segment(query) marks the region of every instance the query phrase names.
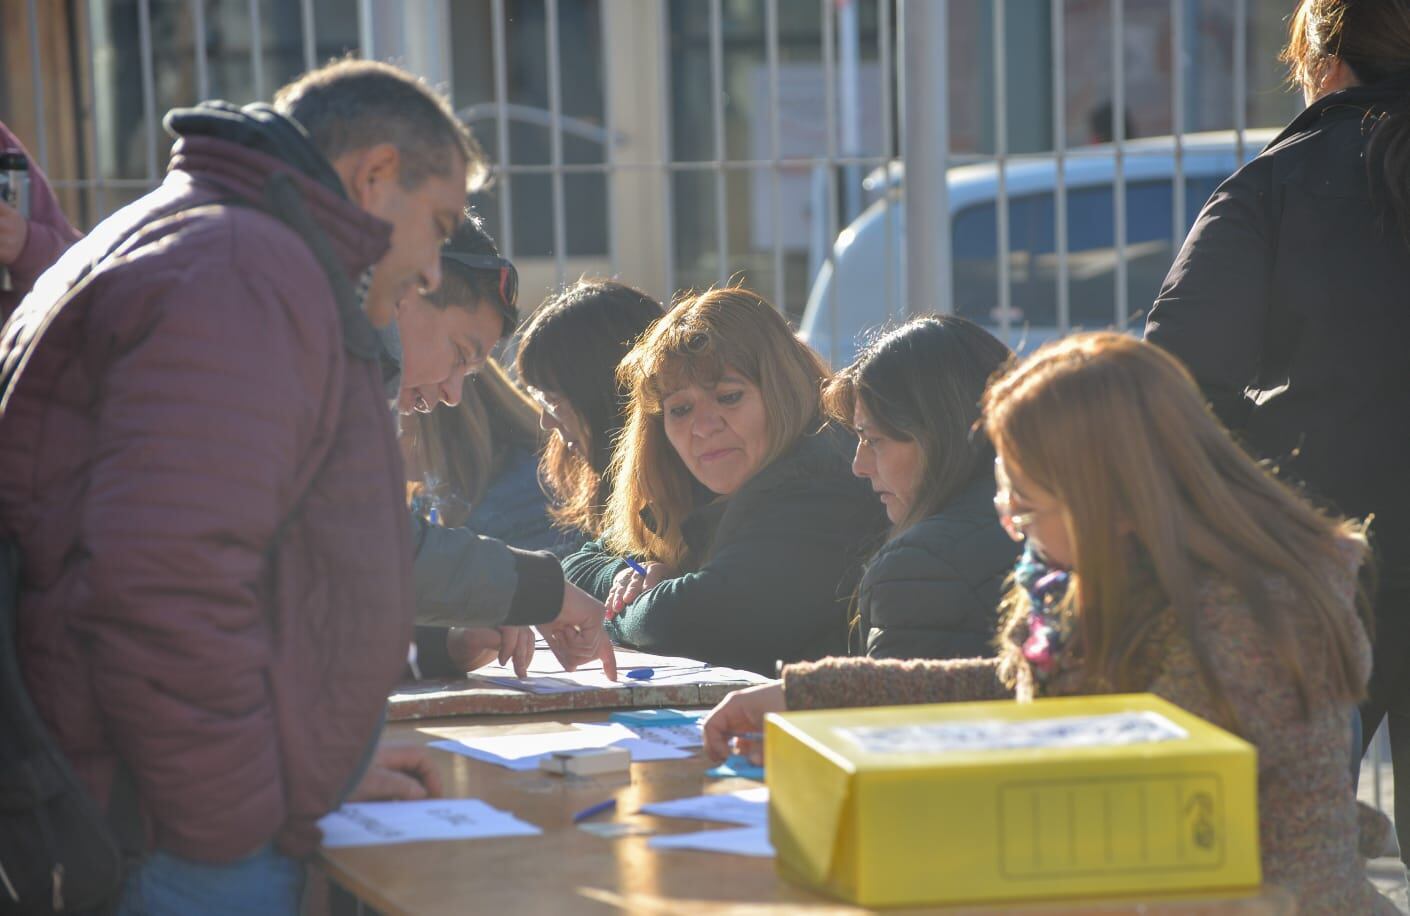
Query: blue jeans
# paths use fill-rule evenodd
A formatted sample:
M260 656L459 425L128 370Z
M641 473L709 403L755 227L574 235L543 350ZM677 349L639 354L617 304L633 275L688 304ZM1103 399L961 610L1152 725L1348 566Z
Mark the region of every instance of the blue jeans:
M250 914L273 916L295 916L299 913L304 883L303 864L276 852L268 845L248 857L226 865L210 865L183 860L164 852L153 853L126 880L117 916L181 916L198 913L208 916L244 916Z

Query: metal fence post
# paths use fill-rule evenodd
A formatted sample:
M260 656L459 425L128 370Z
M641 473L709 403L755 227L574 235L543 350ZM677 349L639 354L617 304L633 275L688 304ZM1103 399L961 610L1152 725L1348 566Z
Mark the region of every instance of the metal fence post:
M905 282L903 302L906 315L931 310L952 313L952 257L947 180L947 162L949 151L948 56L947 4L921 0L900 0L901 36L904 79L902 142L905 167Z

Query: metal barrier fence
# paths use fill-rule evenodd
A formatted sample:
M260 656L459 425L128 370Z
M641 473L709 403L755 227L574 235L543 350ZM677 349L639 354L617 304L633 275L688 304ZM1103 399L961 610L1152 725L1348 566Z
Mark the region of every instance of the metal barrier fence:
M1170 248L1185 233L1191 204L1187 202L1186 129L1232 128L1236 158L1245 152L1250 97L1272 125L1292 112L1285 95L1269 105L1267 85L1249 97L1250 0L100 0L72 7L82 52L69 63L83 85L78 98L78 134L90 151L71 175L49 171L56 184L94 198L88 212L98 218L119 201L159 182L166 152L159 124L165 103L188 104L214 93L213 53L226 71L241 49L248 59L239 86L224 78L218 90L235 101L265 97L292 73L278 73L270 45L297 45L286 55L302 70L342 49L396 60L448 87L461 111L495 151L497 186L485 205L509 255L526 261L544 293L583 267L636 279L653 292L668 298L678 287L745 279L797 318L816 276L849 255L837 244L840 231L865 214L861 175L881 174L877 221L885 229L880 262L855 268L873 280L874 317L879 321L922 310L970 312L1015 341L1015 326L1034 322L1015 304L1015 259L1035 254L1014 239L1013 213L1032 191L1017 192L1011 182L1015 167L1045 162L1051 170L1051 250L1039 253L1053 269L1043 323L1065 333L1075 322L1071 272L1069 167L1086 156L1110 160L1111 323L1129 324L1147 303L1131 300L1128 165L1134 155L1130 120L1169 135ZM953 258L934 256L963 241L953 234L952 168L975 163L989 164L992 282L971 297ZM103 122L103 99L111 91L94 60L137 58L141 105L140 168L105 170L99 159L119 128ZM582 227L585 212L570 203L569 183L596 180L606 188L600 233L608 243L590 264L570 254L570 230ZM601 76L600 118L566 110L565 51L588 41ZM52 119L38 34L39 0L27 0L36 157L48 166ZM831 357L845 359L859 327L838 327L838 298L854 302L844 283L829 287L810 329ZM511 41L540 29L543 42L512 45L544 66L541 106L515 99L523 64L510 59ZM1072 136L1082 114L1073 109L1105 100L1110 122L1104 146ZM521 246L526 215L515 189L547 181L544 206L530 215L546 244ZM468 54L451 46L451 32L479 31L488 69L475 54L466 69L489 76L469 85L457 76ZM1254 0L1266 64L1282 0ZM175 94L165 86L177 65L167 47L175 40L190 48L189 78ZM511 146L522 126L539 124L548 138L530 157ZM1224 103L1202 82L1197 105L1188 90L1216 56L1216 78L1225 80ZM1015 99L1041 95L1044 103L1031 109L1044 129L1017 120ZM124 46L115 36L122 17L136 18L136 46ZM578 26L594 15L597 35L560 30L566 15ZM593 141L595 155L565 156L565 142ZM1153 102L1152 63L1167 98ZM685 37L686 23L703 21L700 39ZM687 72L681 61L697 54L708 62ZM1015 34L1047 36L1018 49ZM566 75L571 86L586 78L580 68ZM639 107L629 89L648 86Z
M1034 321L1015 307L1016 263L1050 289L1052 332L1075 326L1074 269L1091 270L1091 249L1108 259L1113 325L1125 328L1149 303L1132 299L1132 199L1133 167L1168 155L1169 219L1164 264L1187 231L1193 208L1188 137L1215 127L1231 131L1232 164L1251 154L1250 129L1276 126L1296 112L1298 99L1279 92L1275 49L1291 5L1283 0L776 0L412 0L299 0L297 7L268 0L98 0L68 6L72 60L48 61L40 27L57 7L26 0L27 47L3 46L28 59L32 150L56 187L82 199L91 223L160 181L163 159L159 87L173 81L159 66L154 23L185 25L192 54L183 105L213 95L212 49L246 43L248 84L220 88L235 100L266 98L277 84L267 41L297 42L296 65L306 69L344 49L397 61L450 88L456 108L494 149L496 184L490 206L503 251L526 266L526 299L562 285L579 268L618 275L668 299L683 285L730 282L738 273L788 311L836 362L847 357L859 330L911 311L971 311L1011 341ZM101 53L124 60L137 55L141 129L139 174L103 166L104 155L121 159L120 118L102 115ZM1093 163L1110 169L1105 248L1082 249L1077 242L1074 171ZM602 256L571 257L570 236L586 215L570 205L569 183L588 175L603 183ZM565 52L595 46L601 117L586 117L565 105ZM543 105L525 104L510 43L542 24ZM960 199L992 217L992 252L978 282L956 274L986 260L955 253L975 238L960 230ZM515 198L546 177L548 193L546 246L516 245L526 214ZM1019 203L1051 197L1051 218L1042 243L1014 236ZM53 170L57 121L71 118L85 154L69 173ZM1106 86L1110 136L1075 138L1083 110ZM695 46L685 24L704 15L704 105L690 91ZM512 143L521 124L547 130L547 153L535 162ZM1040 166L1050 178L1039 190L1015 184L1024 168ZM879 257L859 261L861 232L880 233ZM50 105L57 80L74 84L72 109ZM1132 117L1168 137L1156 147L1137 139ZM490 56L487 77L481 56L452 46L469 35ZM597 158L567 155L569 141L601 147ZM865 300L864 320L850 328L841 310ZM708 144L682 144L683 124L709 137ZM860 177L869 170L877 200L867 204ZM563 19L598 24L571 32L565 45ZM118 40L135 16L136 47ZM1037 114L1038 127L1015 115L1021 104ZM461 67L481 73L479 83L456 78ZM685 220L708 210L708 230ZM691 191L701 178L709 182L708 196ZM567 76L574 87L589 77L577 70ZM960 294L978 288L976 305Z

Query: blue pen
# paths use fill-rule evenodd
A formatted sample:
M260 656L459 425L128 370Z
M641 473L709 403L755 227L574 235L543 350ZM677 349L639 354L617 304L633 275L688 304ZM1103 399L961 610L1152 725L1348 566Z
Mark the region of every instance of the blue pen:
M635 572L644 577L648 574L646 569L638 562L632 558L624 556L622 559Z
M617 802L615 798L609 798L608 800L591 806L580 811L573 815L572 822L578 823L603 812L615 809Z
M627 671L625 677L636 680L649 680L654 677L654 669L649 667L638 668Z

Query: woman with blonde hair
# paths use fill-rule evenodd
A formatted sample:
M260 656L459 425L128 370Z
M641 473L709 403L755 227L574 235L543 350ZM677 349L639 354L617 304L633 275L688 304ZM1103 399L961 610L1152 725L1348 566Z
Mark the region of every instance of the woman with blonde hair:
M676 305L630 352L618 371L631 396L627 422L613 459L614 488L606 510L604 536L564 562L567 579L607 602L613 639L648 651L694 658L715 664L772 673L777 660L817 658L845 648L848 597L855 587L867 547L881 532L885 517L868 489L848 472L849 436L821 416L820 385L830 375L824 361L793 334L780 314L760 296L742 288L711 289ZM646 571L640 574L619 557L630 557Z
M707 750L720 757L733 736L757 730L765 712L792 709L1149 691L1242 736L1257 747L1264 880L1291 888L1303 909L1311 913L1394 912L1367 881L1359 854L1359 820L1366 820L1366 847L1386 840L1385 819L1356 805L1347 766L1348 727L1369 676L1370 648L1358 612L1357 572L1368 549L1357 525L1322 514L1248 458L1208 412L1193 381L1176 360L1150 345L1113 333L1082 334L1045 346L992 384L984 399L984 426L996 450L997 509L1004 526L1027 546L1005 604L998 658L909 662L836 658L784 669L782 682L733 694L719 705L706 722Z

